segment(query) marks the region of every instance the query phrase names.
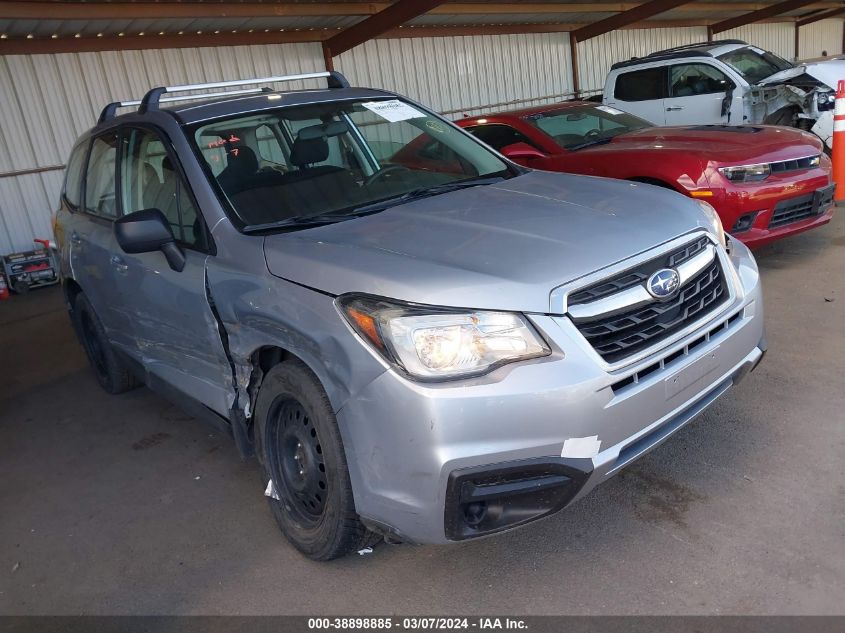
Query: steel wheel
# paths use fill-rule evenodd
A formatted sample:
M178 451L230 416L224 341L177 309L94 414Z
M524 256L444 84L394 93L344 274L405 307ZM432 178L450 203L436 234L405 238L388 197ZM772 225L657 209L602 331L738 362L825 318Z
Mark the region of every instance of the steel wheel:
M328 485L322 447L315 427L300 402L293 399L284 399L276 403L274 424L271 425L271 444L274 448L271 466L272 474L286 507L296 520L305 525L316 525L324 514L328 490Z

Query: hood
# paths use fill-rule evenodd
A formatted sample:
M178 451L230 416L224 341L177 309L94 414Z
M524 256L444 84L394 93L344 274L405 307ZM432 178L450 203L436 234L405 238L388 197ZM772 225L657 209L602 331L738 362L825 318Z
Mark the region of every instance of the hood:
M593 153L648 150L663 153L676 151L688 155L696 155L706 162L726 163L747 162L769 162L803 157L823 151L821 144L816 136L796 129L764 125L744 126L700 125L698 126L652 127L623 134L614 138L612 142L577 151Z
M271 274L334 295L357 292L431 305L546 313L550 310L550 292L556 287L706 225L705 217L691 199L661 188L618 180L534 171L493 185L474 187L410 202L373 215L306 230L267 236L264 243L266 261Z
M829 59L831 60L803 64L774 74L756 84L761 86L794 82L804 88L813 87L806 85L808 81L800 81L805 74L831 89L835 90L839 79L845 79L845 59Z
M827 61L805 64L806 71L809 75L820 81L833 90L836 90L837 84L840 79L845 79L845 60L841 59L832 59Z

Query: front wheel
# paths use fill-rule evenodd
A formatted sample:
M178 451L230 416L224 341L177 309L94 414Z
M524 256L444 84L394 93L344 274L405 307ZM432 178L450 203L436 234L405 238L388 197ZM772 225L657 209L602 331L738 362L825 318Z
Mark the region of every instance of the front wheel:
M331 560L360 549L376 541L376 536L365 528L355 510L345 454L334 414L324 390L315 375L300 361L286 361L272 368L263 379L255 407L257 451L263 475L262 482L275 492L278 499L268 496L272 512L283 534L302 553L315 560Z

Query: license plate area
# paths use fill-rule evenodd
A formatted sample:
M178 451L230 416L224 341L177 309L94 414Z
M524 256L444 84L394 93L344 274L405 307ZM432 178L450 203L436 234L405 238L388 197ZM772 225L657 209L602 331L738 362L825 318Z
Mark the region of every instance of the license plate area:
M823 188L819 189L814 192L814 202L813 209L816 214L820 214L827 210L833 203L834 194L836 185L835 184L831 184Z
M704 355L665 379L664 380L665 395L667 400L672 398L686 389L695 385L716 371L720 365L720 347L716 346Z

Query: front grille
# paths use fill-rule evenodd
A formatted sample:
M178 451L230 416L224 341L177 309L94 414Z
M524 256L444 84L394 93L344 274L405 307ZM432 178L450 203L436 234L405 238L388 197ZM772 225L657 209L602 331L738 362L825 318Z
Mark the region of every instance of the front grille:
M795 159L769 163L772 174L779 174L808 169L818 167L820 162L820 155L816 155Z
M591 302L616 293L644 282L652 273L661 268L668 267L675 267L699 253L710 243L706 235L665 256L648 261L617 276L597 283L580 290L569 296L568 305L574 305Z
M633 307L623 312L589 319L573 319L574 324L605 361L614 363L651 346L679 331L690 322L714 309L728 298L727 285L721 269L720 261L717 256L709 265L684 284L676 296L664 301L655 301L644 306ZM634 275L646 279L654 272L665 267L676 267L703 249L709 242L708 238L703 237L673 252L653 259L631 270L625 271L614 277L589 287L570 296L569 305L584 303L609 294L602 289L609 286L615 287L628 281ZM600 289L603 294L595 294Z
M829 186L813 193L782 201L776 204L769 225L770 229L776 228L815 216L824 211L832 204L834 186Z

